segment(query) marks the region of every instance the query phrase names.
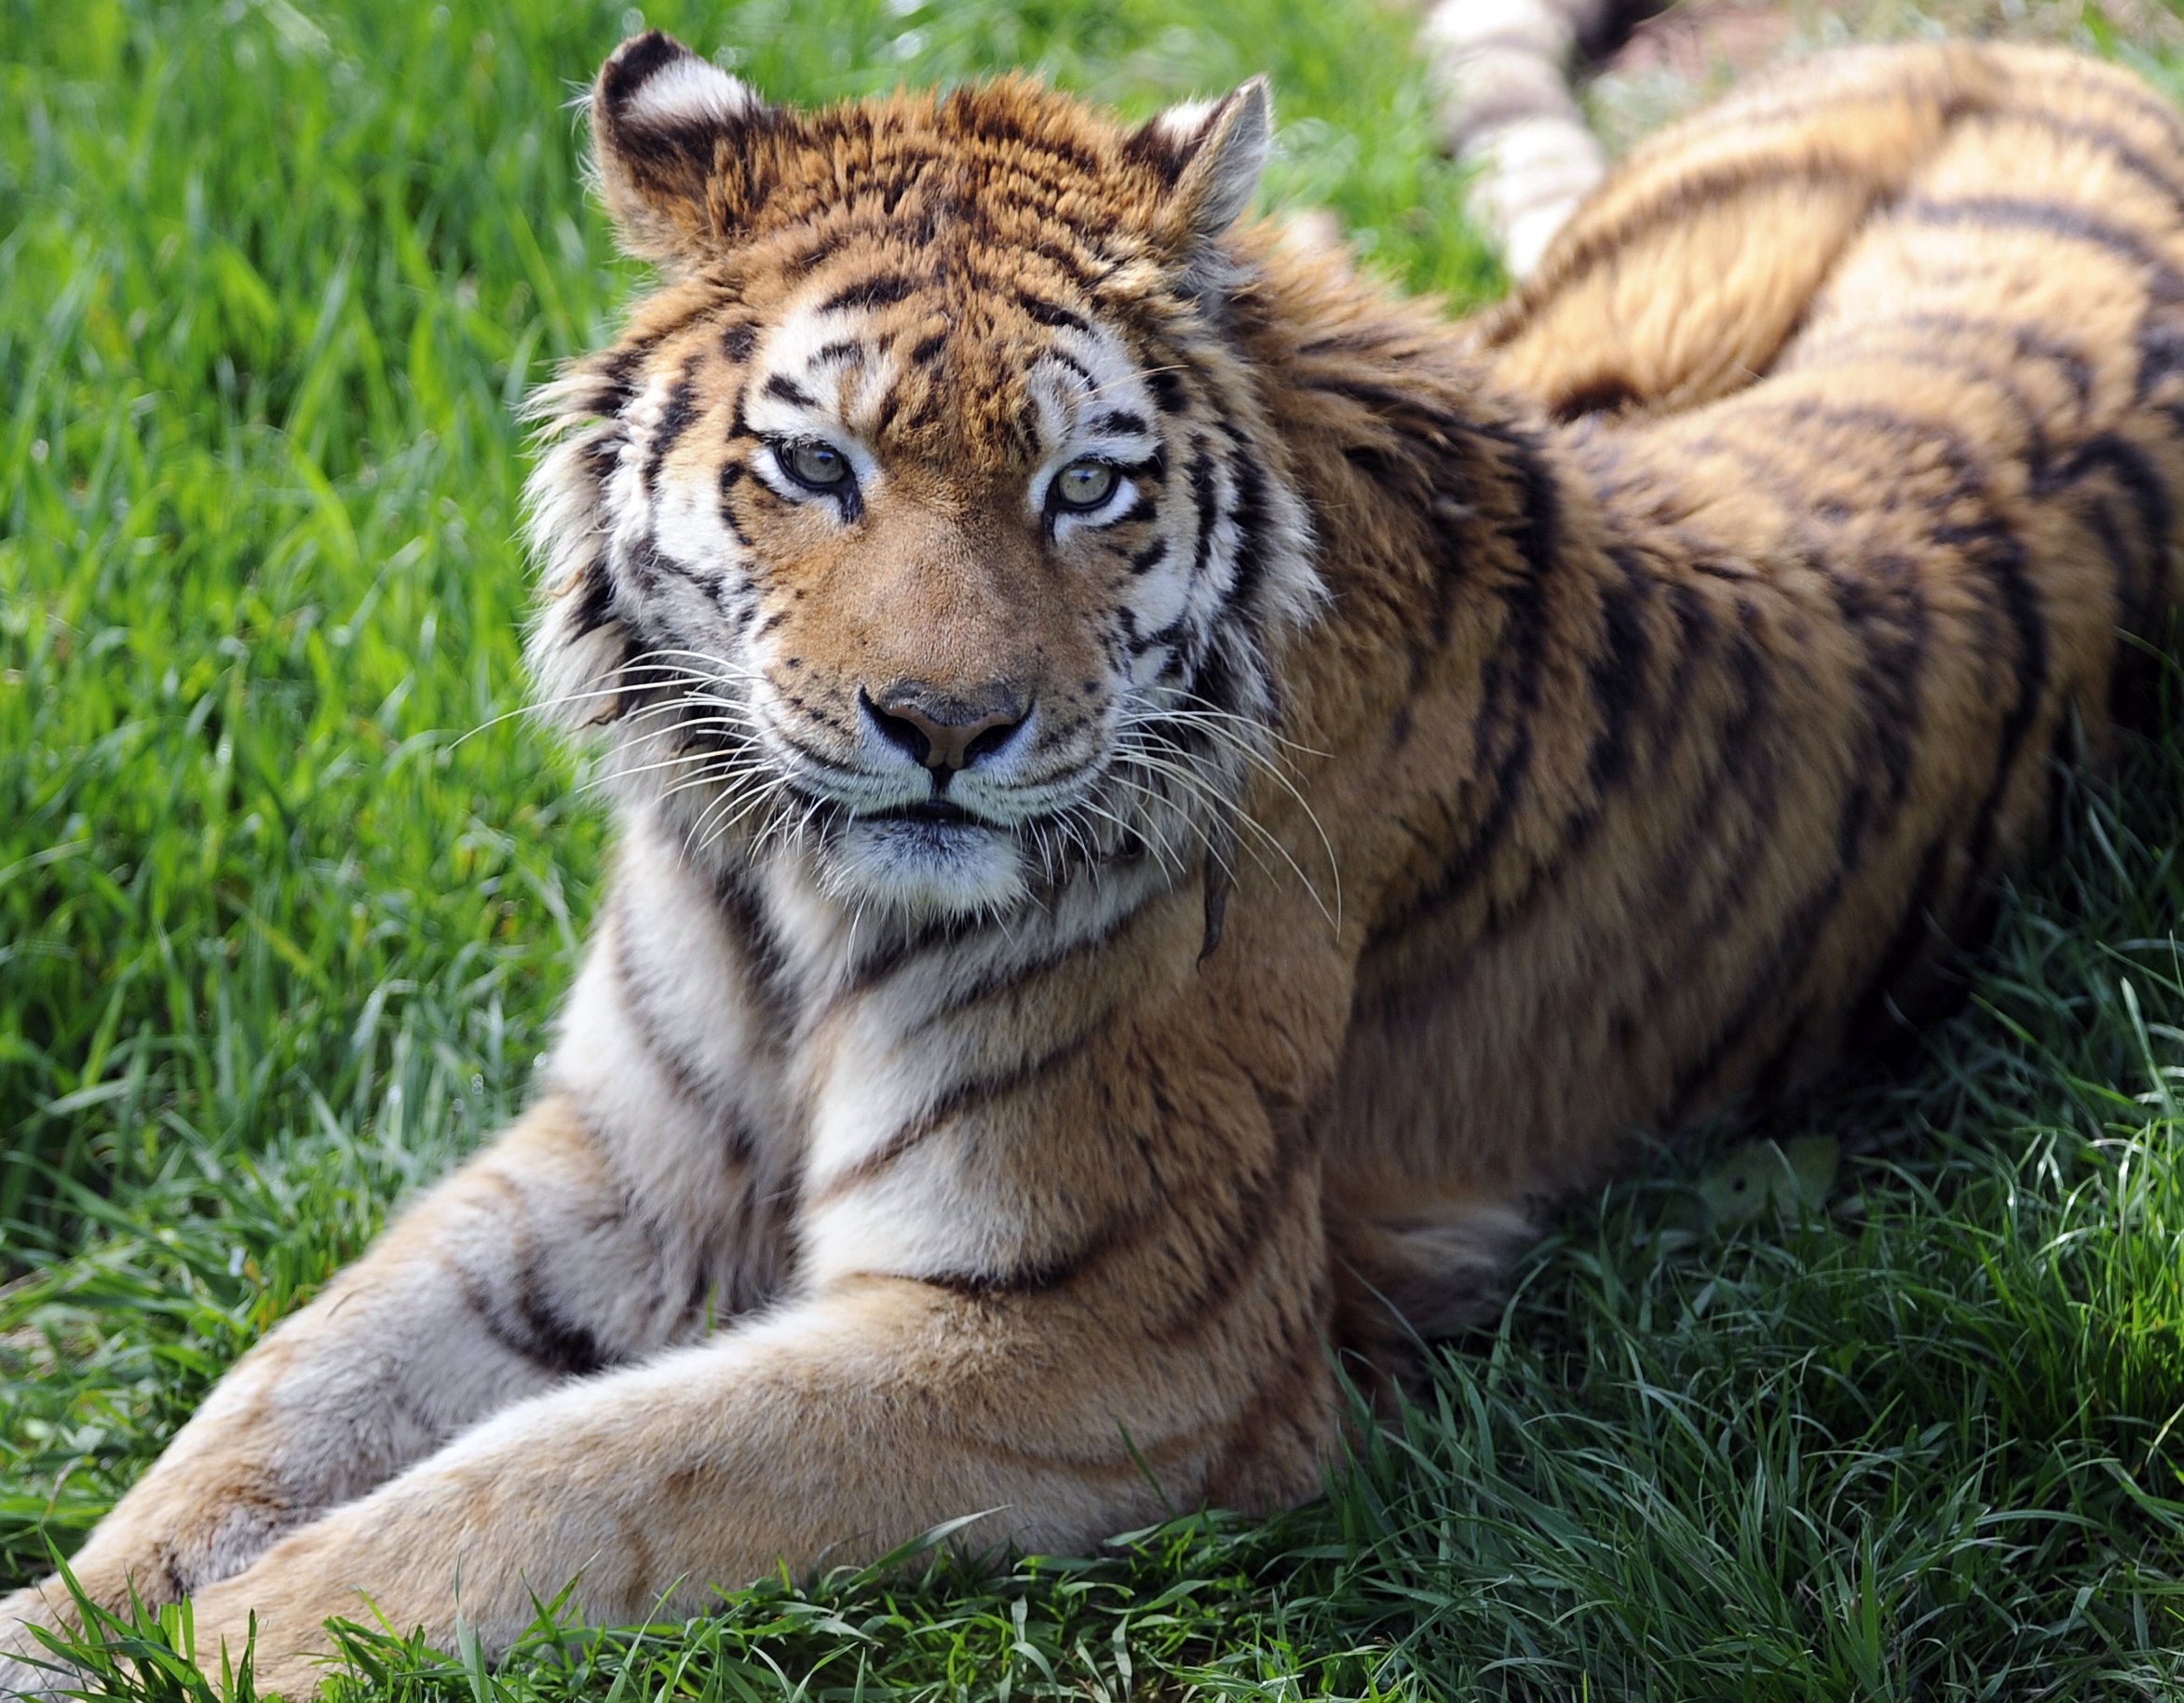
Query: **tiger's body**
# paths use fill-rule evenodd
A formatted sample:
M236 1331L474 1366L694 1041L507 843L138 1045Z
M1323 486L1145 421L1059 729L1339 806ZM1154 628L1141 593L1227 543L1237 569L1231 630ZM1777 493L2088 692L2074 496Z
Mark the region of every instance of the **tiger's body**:
M1429 1329L1464 1315L1545 1202L1614 1169L1632 1136L1792 1087L1896 1029L2048 821L2056 764L2108 741L2128 633L2166 638L2184 480L2184 134L2128 76L2061 55L1953 47L1847 55L1745 94L1650 145L1582 211L1510 305L1458 327L1257 227L1234 228L1268 136L1262 90L1126 131L1025 82L788 115L657 35L619 49L593 101L605 195L631 245L672 274L618 345L558 385L535 494L552 599L534 647L550 701L604 728L624 816L620 858L536 1107L239 1364L75 1560L97 1597L190 1598L210 1659L258 1614L262 1684L307 1687L323 1619L361 1606L446 1639L456 1609L499 1649L571 1578L589 1615L631 1619L769 1569L871 1556L951 1516L997 1509L973 1535L1066 1549L1201 1500L1263 1508L1311 1494L1340 1415L1328 1345L1382 1354L1388 1301ZM0 1629L67 1612L51 1585L0 1604Z

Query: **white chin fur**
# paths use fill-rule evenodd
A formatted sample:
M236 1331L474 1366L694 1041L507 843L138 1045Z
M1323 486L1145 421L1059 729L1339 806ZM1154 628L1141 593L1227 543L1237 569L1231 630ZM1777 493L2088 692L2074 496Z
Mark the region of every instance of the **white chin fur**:
M1024 897L1026 890L1020 850L1006 834L978 826L886 821L855 823L848 827L831 849L826 884L846 905L870 904L916 915L994 913L1004 911Z

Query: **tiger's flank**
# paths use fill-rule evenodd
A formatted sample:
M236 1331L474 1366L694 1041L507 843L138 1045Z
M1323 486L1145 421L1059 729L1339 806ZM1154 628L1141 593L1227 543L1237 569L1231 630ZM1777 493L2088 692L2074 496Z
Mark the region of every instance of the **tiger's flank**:
M2177 493L2184 489L2184 137L2171 110L2123 72L2035 50L1937 46L1835 57L1750 90L1648 145L1576 214L1510 304L1462 326L1244 218L1273 130L1263 84L1127 128L1025 78L795 113L655 34L611 57L591 98L600 188L626 244L663 274L618 339L545 389L531 512L546 592L532 647L544 714L595 742L618 799L620 859L534 1109L237 1365L72 1562L99 1602L189 1600L209 1664L257 1617L260 1686L308 1691L328 1617L361 1608L448 1642L457 1612L498 1653L565 1584L594 1621L697 1610L713 1585L876 1555L952 1516L984 1513L970 1541L1066 1551L1201 1502L1265 1509L1311 1495L1343 1416L1330 1349L1392 1375L1407 1337L1471 1316L1546 1203L1614 1169L1635 1134L1776 1097L1904 1034L1992 913L1997 879L2039 846L2063 764L2099 761L2133 687L2129 636L2164 640L2177 588ZM0 1603L0 1693L36 1690L30 1630L73 1612L51 1581Z

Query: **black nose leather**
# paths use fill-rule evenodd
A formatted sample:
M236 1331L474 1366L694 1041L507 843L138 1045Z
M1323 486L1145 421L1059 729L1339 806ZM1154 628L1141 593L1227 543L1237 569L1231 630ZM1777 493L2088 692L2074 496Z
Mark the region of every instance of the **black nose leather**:
M967 693L947 693L916 681L896 682L879 694L863 693L864 710L881 735L929 769L944 783L948 776L1002 750L1023 724L1030 710L1029 692L1013 683L996 683Z

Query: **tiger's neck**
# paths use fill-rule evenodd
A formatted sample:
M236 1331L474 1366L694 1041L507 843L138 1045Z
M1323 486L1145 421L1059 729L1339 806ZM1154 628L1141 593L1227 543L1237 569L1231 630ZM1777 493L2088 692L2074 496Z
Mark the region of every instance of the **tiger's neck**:
M1538 410L1495 387L1462 325L1358 277L1335 259L1300 255L1273 245L1260 258L1256 289L1240 300L1237 321L1286 459L1285 472L1312 513L1328 613L1281 657L1283 730L1301 743L1347 757L1353 773L1375 775L1380 801L1412 788L1437 793L1462 820L1443 824L1458 840L1485 825L1480 855L1522 847L1529 791L1519 783L1560 762L1589 763L1602 714L1594 678L1617 669L1610 610L1624 582L1653 568L1628 527L1607 510ZM1354 815L1374 815L1374 797L1359 794ZM1331 773L1324 789L1339 800L1346 782Z

